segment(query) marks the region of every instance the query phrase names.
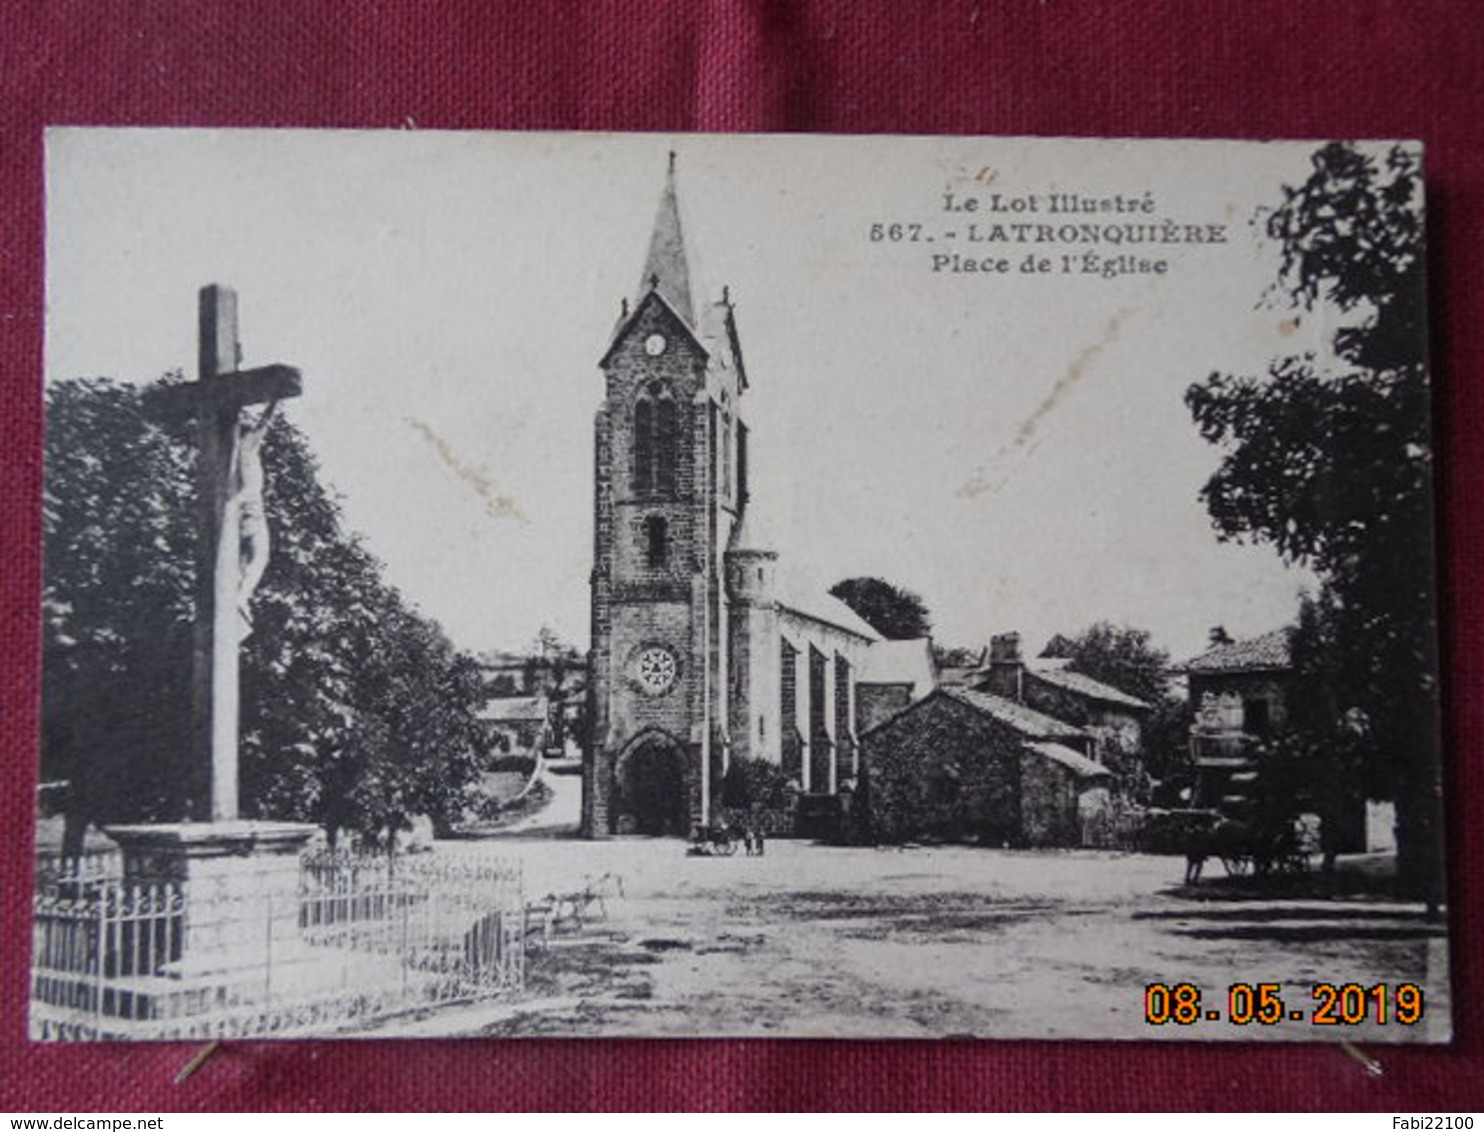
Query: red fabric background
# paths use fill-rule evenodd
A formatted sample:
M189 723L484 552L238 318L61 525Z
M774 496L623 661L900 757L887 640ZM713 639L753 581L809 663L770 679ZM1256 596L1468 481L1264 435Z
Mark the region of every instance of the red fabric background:
M588 0L584 3L255 2L138 4L117 0L0 0L0 425L0 764L13 786L0 801L0 1050L0 1109L44 1112L206 1109L805 1108L1282 1108L1436 1110L1484 1107L1479 931L1484 845L1471 809L1484 784L1476 749L1484 735L1480 629L1484 498L1469 485L1484 469L1477 432L1484 415L1484 289L1477 281L1484 199L1484 21L1469 0L1241 0L1152 4L1131 0L922 3ZM33 1047L24 1038L35 720L43 253L41 129L48 124L883 132L1216 137L1422 137L1429 147L1451 765L1449 806L1458 1043L1451 1050L1377 1050L1386 1074L1373 1079L1335 1047L1013 1043L637 1042L250 1043L231 1045L183 1087L170 1083L191 1047Z

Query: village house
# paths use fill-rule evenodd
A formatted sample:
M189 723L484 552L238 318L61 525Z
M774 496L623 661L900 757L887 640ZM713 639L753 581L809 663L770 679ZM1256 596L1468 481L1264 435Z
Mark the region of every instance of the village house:
M1057 658L1039 658L1028 663L1022 658L1019 633L1008 633L992 638L987 665L967 683L969 687L993 693L1084 729L1094 739L1090 756L1104 765L1119 765L1142 752L1144 725L1153 709L1152 705L1109 685L1068 667L1070 661Z
M587 660L572 647L540 641L527 653L491 650L478 654L487 700L479 715L494 742L495 749L503 753L534 753L539 750L551 757L580 754L586 716Z
M1215 629L1210 649L1179 667L1187 678L1190 700L1197 713L1192 735L1192 755L1195 766L1219 769L1245 757L1254 746L1284 732L1287 720L1287 702L1294 675L1288 629L1275 630L1257 637L1239 641L1229 640L1223 630Z
M932 839L1016 847L1105 846L1109 841L1111 771L1090 757L1098 740L1088 731L991 692L949 687L939 689L864 733L864 819L870 838L887 842Z
M1192 808L1240 810L1250 805L1249 797L1255 784L1259 747L1280 736L1286 728L1288 694L1293 678L1289 629L1278 629L1254 638L1234 641L1219 627L1211 632L1211 648L1179 667L1186 678L1194 716L1190 734L1190 760L1193 776L1190 799Z
M550 745L550 727L551 707L546 696L541 695L499 697L491 699L479 710L478 717L487 730L495 750L502 754L537 756Z
M1220 628L1213 630L1211 648L1179 667L1186 677L1195 714L1190 735L1190 758L1194 777L1189 804L1196 808L1218 809L1238 816L1252 808L1265 788L1263 764L1289 729L1290 707L1297 676L1292 657L1290 628L1277 629L1254 638L1231 640ZM1394 843L1391 805L1365 802L1357 784L1330 781L1335 769L1310 762L1290 774L1297 787L1293 803L1323 812L1325 846L1341 853L1385 849Z
M938 673L938 692L875 723L863 736L871 835L886 840L929 836L1022 846L1107 846L1112 840L1112 796L1126 767L1137 764L1152 705L1069 667L1067 660L1044 658L1025 661L1018 632L996 635L973 671Z

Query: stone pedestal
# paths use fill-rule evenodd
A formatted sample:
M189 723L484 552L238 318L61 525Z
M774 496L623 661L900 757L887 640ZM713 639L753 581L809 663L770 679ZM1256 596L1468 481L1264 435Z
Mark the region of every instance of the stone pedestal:
M268 968L276 956L281 961L299 947L299 856L317 831L312 825L246 821L114 826L104 830L122 849L125 885L175 885L182 899L177 956L158 973L183 979L209 975L228 975Z

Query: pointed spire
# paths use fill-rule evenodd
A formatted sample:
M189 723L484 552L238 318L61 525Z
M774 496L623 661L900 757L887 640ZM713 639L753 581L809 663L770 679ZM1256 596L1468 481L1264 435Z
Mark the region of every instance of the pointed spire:
M639 298L654 288L691 327L697 325L692 297L690 264L685 246L676 186L675 153L671 150L664 189L661 196L641 281Z

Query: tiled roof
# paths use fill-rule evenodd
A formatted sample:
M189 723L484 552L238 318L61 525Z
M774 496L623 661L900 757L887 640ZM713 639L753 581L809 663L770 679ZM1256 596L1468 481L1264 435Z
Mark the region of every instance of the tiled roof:
M1034 666L1028 670L1028 674L1054 686L1096 701L1142 710L1150 710L1152 705L1081 673L1059 666L1043 668Z
M786 615L790 613L835 627L871 642L881 641L881 635L841 600L816 587L795 571L799 568L783 562L775 575L780 612Z
M1014 701L985 692L959 688L941 689L943 695L997 720L1029 739L1087 738L1087 733L1082 729L1031 709Z
M1026 746L1066 767L1079 777L1087 778L1112 776L1108 768L1058 743L1044 742L1028 742Z
M984 674L982 666L943 666L938 669L938 681L941 686L951 686L958 687L965 686L982 678Z
M798 595L793 595L787 600L780 600L780 613L786 615L790 614L829 625L871 642L879 641L881 636L843 602L829 595L805 596L801 601Z
M1289 629L1283 628L1257 637L1216 646L1205 653L1187 662L1181 668L1188 673L1214 673L1288 669L1292 667Z

